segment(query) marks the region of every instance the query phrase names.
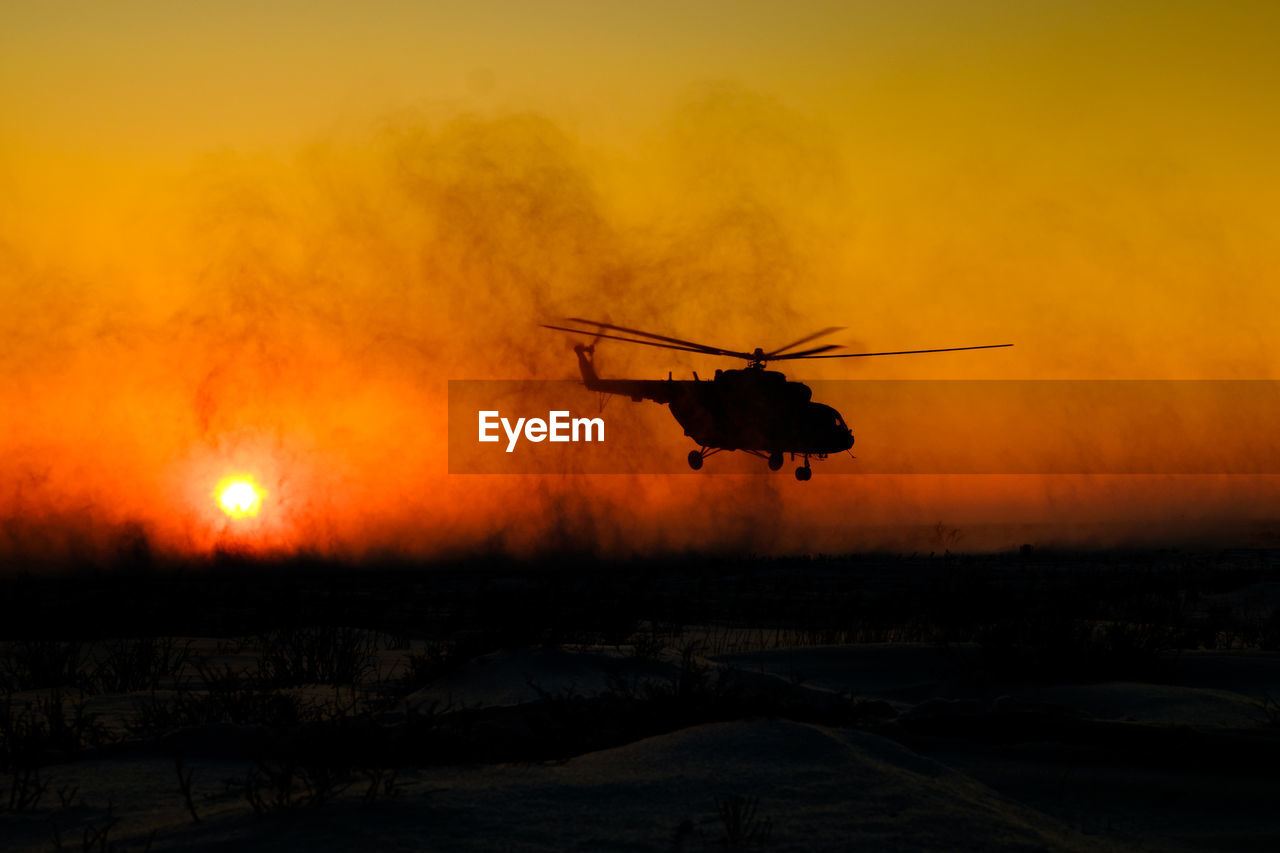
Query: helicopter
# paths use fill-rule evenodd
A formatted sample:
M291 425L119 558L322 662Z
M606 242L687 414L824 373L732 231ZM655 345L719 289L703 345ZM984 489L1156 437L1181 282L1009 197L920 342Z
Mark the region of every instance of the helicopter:
M584 328L540 323L545 328L577 334L595 335L591 343L574 345L584 386L598 392L630 397L635 403L648 400L669 406L673 416L700 448L688 453L688 465L698 471L708 457L723 451L741 451L766 459L770 470L779 471L788 455L803 462L795 471L796 480L808 481L812 475L810 459L824 460L831 454L849 451L855 442L852 432L836 409L812 400L812 390L803 383L788 380L782 372L764 369L768 362L822 358L849 358L959 351L1008 347L1013 344L1001 344L887 352L831 353L842 346L829 344L792 351L802 345L844 329L830 326L772 350L736 351L594 320L567 317L560 321ZM712 380L701 380L695 371L692 380L664 380L602 379L594 368L595 344L601 339L745 360L745 369L717 369Z

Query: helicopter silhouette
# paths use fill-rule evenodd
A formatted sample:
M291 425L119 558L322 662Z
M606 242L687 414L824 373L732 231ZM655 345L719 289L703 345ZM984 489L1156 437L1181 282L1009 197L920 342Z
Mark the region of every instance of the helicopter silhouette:
M593 343L574 345L584 385L590 390L668 405L673 416L700 448L687 454L690 467L699 471L707 457L723 451L741 451L766 459L771 470L780 470L787 455L803 458L794 475L802 482L811 479L810 458L825 459L831 454L849 450L855 442L852 432L836 409L813 401L811 388L801 382L788 381L783 373L764 369L768 362L821 358L848 358L928 353L1010 347L1006 344L870 353L830 353L841 345L828 344L792 352L795 348L844 328L828 327L767 352L759 347L750 352L735 351L594 320L564 318L561 322L577 324L586 328L541 324L545 328L579 334L594 334ZM691 380L647 380L599 378L594 367L595 342L601 339L746 360L746 369L716 370L713 380L700 380L695 371ZM605 330L636 336L609 335Z

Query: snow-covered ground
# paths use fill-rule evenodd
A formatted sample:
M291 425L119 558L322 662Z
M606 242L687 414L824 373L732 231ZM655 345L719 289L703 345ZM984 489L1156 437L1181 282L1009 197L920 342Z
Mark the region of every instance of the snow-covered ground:
M557 763L421 769L403 775L395 795L364 806L356 789L324 808L304 807L260 817L223 781L245 772L244 762L193 762L193 788L201 823L194 824L179 795L173 762L151 759L82 762L51 771L58 784L76 786L84 803L49 815L5 817L8 850L49 850L55 826L61 827L63 846L80 847L84 825L105 826L109 800L119 821L108 837L117 849L142 849L154 830L150 849L511 850L696 850L720 847L730 831L718 810L734 797L754 798L757 822L740 830L747 845L782 851L869 849L1049 849L1083 847L1087 840L1058 822L1004 798L974 780L876 735L783 721L757 720L702 725Z
M324 805L304 803L257 815L244 792L257 766L249 755L192 757L185 763L199 824L193 821L181 795L177 765L154 743L42 768L47 791L34 812L0 814L0 848L14 851L65 849L166 850L705 850L736 846L767 850L1280 849L1280 777L1270 765L1204 769L1175 756L1149 764L1090 744L1059 742L1048 728L1042 740L945 737L904 724L930 716L959 714L982 720L1020 709L1151 732L1255 737L1275 755L1276 727L1266 710L1267 687L1280 684L1280 654L1189 652L1178 662L1178 683L1008 684L957 677L954 656L965 651L920 645L866 645L780 649L693 659L675 652L638 657L625 647L523 649L487 654L404 696L382 719L395 721L414 708L518 709L550 696L591 697L627 684L674 685L690 662L711 674L730 668L738 696L780 692L811 711L856 697L878 703L884 723L851 728L794 719L757 717L699 724L553 762L443 765L411 764L397 773L391 791L366 798L372 779L357 774ZM116 727L140 695L95 696L92 706ZM403 652L387 652L378 665L391 673ZM292 688L322 702L333 688Z

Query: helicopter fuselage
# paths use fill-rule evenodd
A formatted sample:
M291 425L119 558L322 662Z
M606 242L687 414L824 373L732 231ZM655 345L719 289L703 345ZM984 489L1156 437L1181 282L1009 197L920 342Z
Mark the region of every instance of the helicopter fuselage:
M636 402L647 400L667 405L687 436L704 448L746 451L770 455L787 453L821 457L850 449L854 443L853 434L835 408L812 401L812 389L800 382L788 381L783 373L756 367L716 371L713 380L652 380L602 379L597 376L587 348L579 345L576 349L585 387L600 392L627 396Z

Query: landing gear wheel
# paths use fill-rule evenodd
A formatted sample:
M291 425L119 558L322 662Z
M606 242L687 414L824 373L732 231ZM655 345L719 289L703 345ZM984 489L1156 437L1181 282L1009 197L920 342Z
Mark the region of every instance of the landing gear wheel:
M770 470L775 471L779 470L782 466L784 462L783 454L779 452L775 452L770 455L768 459L768 466Z
M688 453L688 463L693 470L698 470L702 468L703 464L703 457L700 451L695 450Z
M795 472L796 479L802 482L810 480L812 473L811 468L807 466L798 467Z

